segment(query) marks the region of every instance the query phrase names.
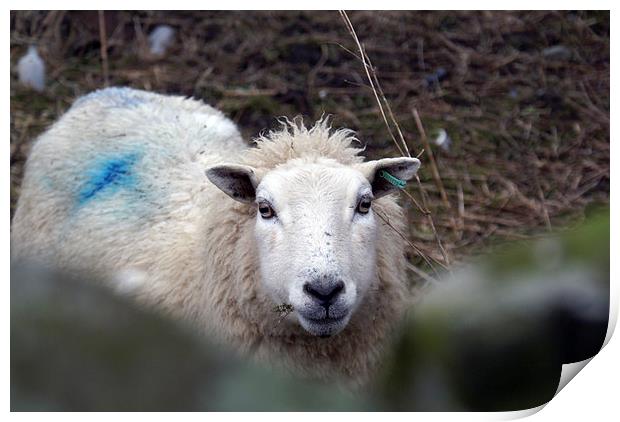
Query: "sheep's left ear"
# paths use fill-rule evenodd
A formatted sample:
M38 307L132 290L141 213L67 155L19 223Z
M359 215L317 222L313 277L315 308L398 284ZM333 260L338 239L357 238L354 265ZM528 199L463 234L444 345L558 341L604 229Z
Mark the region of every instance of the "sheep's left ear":
M259 183L259 178L255 170L251 167L242 165L228 164L223 164L211 167L206 170L206 175L211 182L221 190L232 198L240 202L251 203L255 200L256 192L256 188Z
M374 198L377 198L386 195L404 187L405 182L414 177L421 163L417 158L405 157L387 158L358 164L358 168L371 184Z

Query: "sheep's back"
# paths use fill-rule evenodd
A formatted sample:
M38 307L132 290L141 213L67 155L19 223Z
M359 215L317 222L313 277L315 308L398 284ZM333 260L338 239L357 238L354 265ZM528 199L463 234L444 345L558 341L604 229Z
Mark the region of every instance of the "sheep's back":
M207 217L217 190L207 181L204 170L208 165L226 160L233 160L245 147L237 128L218 111L198 101L149 93L125 88L110 88L95 92L79 99L63 117L37 140L26 165L21 194L12 227L12 258L41 261L56 266L108 273L112 270L129 267L144 270L161 278L172 277L180 279L187 273L200 270L183 263L198 260L208 223Z

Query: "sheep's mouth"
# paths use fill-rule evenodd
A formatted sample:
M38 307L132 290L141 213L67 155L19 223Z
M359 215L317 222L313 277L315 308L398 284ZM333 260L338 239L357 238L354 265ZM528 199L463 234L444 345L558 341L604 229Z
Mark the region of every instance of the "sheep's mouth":
M332 317L316 318L311 318L298 314L299 322L306 331L313 335L321 337L328 337L337 334L345 328L349 320L349 314L336 318Z
M345 316L337 318L328 317L322 318L315 319L317 318L305 318L307 319L313 323L320 324L324 324L337 323L345 319Z

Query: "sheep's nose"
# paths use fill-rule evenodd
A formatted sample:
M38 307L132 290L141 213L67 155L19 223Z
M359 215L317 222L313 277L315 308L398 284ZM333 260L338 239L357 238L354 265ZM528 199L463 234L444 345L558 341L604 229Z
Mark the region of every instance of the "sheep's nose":
M337 299L338 295L343 292L345 286L342 280L331 281L326 283L319 280L313 280L313 281L305 283L303 287L304 292L310 296L322 306L327 307L334 303Z

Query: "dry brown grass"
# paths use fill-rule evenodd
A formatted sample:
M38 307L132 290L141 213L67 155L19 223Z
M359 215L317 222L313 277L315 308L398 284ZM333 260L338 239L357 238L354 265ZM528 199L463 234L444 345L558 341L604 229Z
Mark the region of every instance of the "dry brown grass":
M609 202L609 13L597 12L350 12L349 18L367 55L363 57L337 12L105 12L12 12L11 17L11 61L14 65L30 44L37 43L48 66L49 86L43 95L21 88L11 76L11 208L16 204L25 159L32 141L66 109L77 96L109 84L196 96L224 110L240 127L248 140L259 132L277 126L276 117L304 115L310 122L325 113L333 115L334 125L352 128L367 145L367 155L372 158L424 151L419 182L407 187L407 196L416 201L404 201L410 216L411 261L419 279L429 281L435 268L481 250L497 239L506 241L520 239L580 220L591 202ZM146 37L151 29L162 22L177 28L176 42L169 54L159 60L146 54ZM449 152L436 148L429 142L440 127L446 130L454 142ZM443 68L446 76L431 77Z

